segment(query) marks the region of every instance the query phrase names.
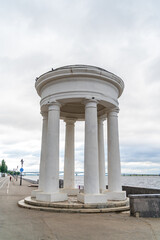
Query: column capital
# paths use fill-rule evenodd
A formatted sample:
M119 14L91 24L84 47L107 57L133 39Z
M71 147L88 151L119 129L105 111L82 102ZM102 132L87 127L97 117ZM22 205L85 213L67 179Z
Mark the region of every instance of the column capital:
M48 112L46 111L41 111L41 114L44 120L48 118Z
M48 104L48 111L54 111L52 110L56 111L59 111L61 106L61 104L59 102L56 101L52 102L48 102L47 106Z
M119 108L118 107L114 107L116 108L113 108L108 111L107 112L107 117L110 116L117 117L117 116L119 112Z
M93 107L97 107L98 102L99 101L94 98L89 98L91 99L85 99L83 102L85 106L85 107L89 107L89 108Z
M106 117L102 116L104 117L99 117L98 120L98 124L103 124L103 123L106 119Z
M77 119L75 118L64 118L64 123L65 121L66 125L71 125L75 123Z

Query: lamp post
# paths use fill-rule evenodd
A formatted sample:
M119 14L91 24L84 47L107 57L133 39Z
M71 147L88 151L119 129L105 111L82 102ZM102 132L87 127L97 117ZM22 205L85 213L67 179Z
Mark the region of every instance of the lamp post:
M17 165L16 172L16 180L17 182L18 174L18 167Z
M20 176L20 185L22 185L22 176L23 168L23 164L24 162L22 158L20 162L21 162L21 166L20 173L21 171Z

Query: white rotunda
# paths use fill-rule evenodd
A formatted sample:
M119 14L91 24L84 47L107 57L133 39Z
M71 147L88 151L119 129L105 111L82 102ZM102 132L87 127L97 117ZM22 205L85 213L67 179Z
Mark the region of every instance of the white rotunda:
M38 201L49 202L66 201L69 195L77 195L78 201L87 204L92 204L105 203L109 200L126 200L126 193L122 191L121 180L121 174L118 129L118 116L119 108L118 99L123 92L124 86L122 79L112 73L97 67L85 65L71 65L58 68L49 72L45 73L36 79L35 86L38 94L41 98L40 104L43 120L40 170L39 185L38 190L32 192L32 196ZM75 123L80 120L85 121L84 164L84 193L79 193L79 189L75 189L74 177L75 173L74 164L75 138L74 140ZM59 187L59 128L60 118L66 122L65 137L64 176L64 188L60 190ZM106 190L105 177L105 161L104 150L107 147L108 175L108 190ZM103 122L107 118L107 146L104 145Z

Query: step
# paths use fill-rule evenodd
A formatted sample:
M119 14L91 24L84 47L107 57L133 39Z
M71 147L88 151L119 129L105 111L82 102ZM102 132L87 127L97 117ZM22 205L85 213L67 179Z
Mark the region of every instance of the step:
M18 205L19 207L29 209L43 211L55 212L59 212L76 213L101 213L118 212L127 211L131 208L129 206L125 206L110 208L94 208L90 209L84 208L79 209L67 208L59 208L39 206L36 206L25 203L25 201L24 200L20 200L18 203Z
M58 208L75 209L96 209L109 208L120 207L124 206L129 205L129 201L128 197L125 201L107 201L107 203L105 204L85 204L78 202L76 197L70 197L69 196L68 201L62 202L46 202L38 201L34 198L32 198L29 196L24 199L24 202L27 204L35 206L39 206L53 208Z

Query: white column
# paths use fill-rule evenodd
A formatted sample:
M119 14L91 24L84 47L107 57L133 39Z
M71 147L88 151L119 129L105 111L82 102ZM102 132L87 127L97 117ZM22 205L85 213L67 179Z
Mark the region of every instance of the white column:
M99 194L99 175L98 156L98 139L97 132L98 134L97 127L97 101L93 99L90 100L86 101L85 106L85 147L84 166L84 193L89 194Z
M47 153L47 157L45 165L45 186L44 193L40 193L36 195L36 199L38 200L45 201L51 201L49 202L56 201L63 201L67 199L67 195L63 193L59 193L59 131L60 111L60 104L56 102L52 102L48 107L48 121L47 142L47 149L46 147Z
M42 191L44 191L45 181L45 167L46 155L47 139L47 133L48 117L48 112L41 112L43 118L42 131L42 136L41 149L40 166L39 184L39 185L38 189Z
M50 193L51 192L55 192L59 191L59 131L60 111L60 104L58 103L52 103L48 108L48 124L47 143L47 154L46 169L45 167L46 172L45 191L46 192Z
M119 143L118 124L118 115L119 109L117 108L113 109L108 113L108 138L108 199L113 200L124 200L126 197L126 192L124 191L122 191L121 180L121 173L120 158Z
M37 193L42 192L40 191L44 191L45 187L45 167L46 155L47 139L47 133L48 117L48 112L41 112L43 119L42 128L42 132L41 149L40 164L39 173L40 171L39 178L39 183L38 190L34 190L31 192L31 196L34 197L36 197Z
M75 134L75 130L74 132L75 126L75 119L66 118L64 121L66 122L66 126L65 143L65 147L64 166L64 187L63 191L68 193L70 195L75 195L78 193L78 189L75 189L75 158L74 160L75 152L75 139L74 141Z
M77 199L81 202L88 204L106 203L107 199L107 195L105 194L100 194L99 187L99 169L98 148L98 136L97 109L97 102L94 98L85 102L85 141L84 162L84 194L82 193L78 194Z
M103 126L104 118L99 118L98 121L98 138L99 154L99 180L100 192L104 192L102 191L106 190L105 173L105 159L104 142L104 131Z
M118 114L118 109L114 109L108 113L108 155L108 190L111 191L120 191L122 190L121 183L121 173L120 160L119 143L118 124L118 117L117 112Z

